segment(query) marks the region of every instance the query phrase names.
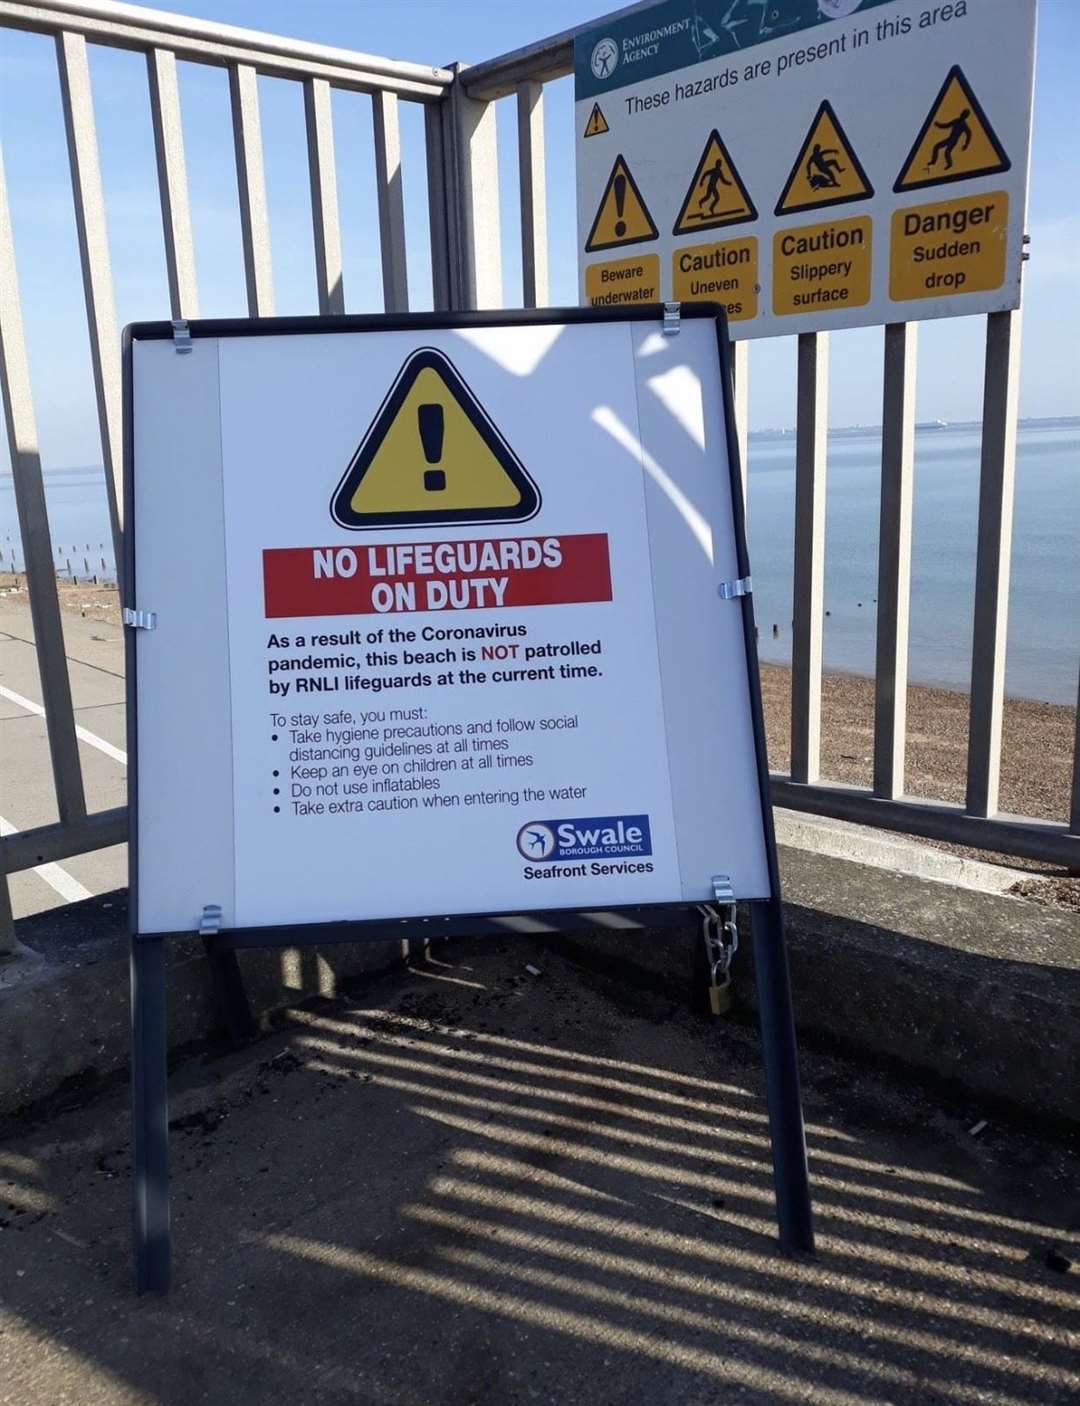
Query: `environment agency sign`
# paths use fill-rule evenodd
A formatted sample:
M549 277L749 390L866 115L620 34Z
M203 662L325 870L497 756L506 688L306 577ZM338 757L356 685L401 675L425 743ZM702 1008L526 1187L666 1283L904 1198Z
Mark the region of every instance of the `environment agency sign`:
M768 0L664 0L653 7L603 19L575 40L578 213L582 300L594 306L663 301L716 301L725 307L734 337L762 336L1004 310L1020 306L1033 78L1035 0Z

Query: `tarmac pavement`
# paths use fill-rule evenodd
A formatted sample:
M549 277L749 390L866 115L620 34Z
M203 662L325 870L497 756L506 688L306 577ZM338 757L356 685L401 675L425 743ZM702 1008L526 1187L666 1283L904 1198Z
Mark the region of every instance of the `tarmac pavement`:
M860 1066L804 1052L805 1098L820 1250L815 1261L787 1261L777 1254L757 1037L751 1025L707 1022L656 984L573 963L572 950L524 938L452 945L437 961L357 983L349 995L298 1011L292 1024L238 1052L191 1054L172 1075L175 1287L170 1299L136 1299L131 1291L129 1113L123 1087L80 1106L0 1129L0 1401L4 1406L310 1402L416 1406L505 1406L509 1403L688 1406L716 1403L988 1403L1060 1406L1080 1400L1076 1146L994 1121L979 1129L980 1112Z
M3 759L3 788L0 794L0 828L23 830L55 822L58 818L44 717L37 711L43 703L33 639L32 622L25 594L0 597L0 755ZM126 805L126 753L122 627L64 610L62 617L76 725L83 730L79 742L88 810L92 812ZM127 883L126 846L115 846L49 865L10 876L13 915L18 918L75 900L112 891Z

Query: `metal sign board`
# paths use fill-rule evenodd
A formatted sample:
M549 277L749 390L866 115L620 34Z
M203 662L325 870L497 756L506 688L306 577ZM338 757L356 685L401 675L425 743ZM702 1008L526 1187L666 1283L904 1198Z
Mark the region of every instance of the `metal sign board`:
M716 869L729 875L739 898L770 894L742 612L716 595L720 583L740 576L714 321L690 318L679 336L665 337L650 319L202 338L182 357L167 339L134 342L136 596L158 623L137 639L139 932L192 930L205 903L220 903L224 928L707 899ZM198 588L183 564L200 544Z
M178 339L169 323L136 326L125 335L128 686L139 1286L168 1283L163 945L171 934L203 932L227 1006L244 1011L234 948L408 936L509 930L528 913L555 927L662 926L704 911L714 948L718 905L750 899L770 1081L783 1243L808 1249L812 1237L730 388L727 329L715 306L661 321L655 309L195 323Z
M656 299L715 300L725 307L734 337L754 337L1005 310L1020 306L1032 97L1036 0L958 0L938 5L912 0L658 0L658 4L605 18L575 37L578 220L582 300L596 307Z

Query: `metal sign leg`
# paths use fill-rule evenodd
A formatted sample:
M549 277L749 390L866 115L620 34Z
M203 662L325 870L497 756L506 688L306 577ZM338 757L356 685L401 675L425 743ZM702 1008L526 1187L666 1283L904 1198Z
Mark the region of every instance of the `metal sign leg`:
M785 1253L812 1253L815 1249L793 1010L780 899L776 898L749 904L771 1138L780 1246Z
M236 953L222 946L220 937L210 936L203 939L218 1011L225 1025L232 1044L238 1048L252 1038L256 1031Z
M137 1292L167 1292L170 1280L170 1223L168 1173L167 1065L164 940L160 936L133 937L131 951L131 1023L132 1045L133 1149L135 1205L135 1275Z

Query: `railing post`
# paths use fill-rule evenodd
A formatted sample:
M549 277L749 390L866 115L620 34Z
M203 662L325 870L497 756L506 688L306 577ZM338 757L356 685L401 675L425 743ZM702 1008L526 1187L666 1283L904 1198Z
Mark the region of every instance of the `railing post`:
M65 31L55 37L68 149L103 460L118 577L122 575L122 529L121 366L101 174L86 43L83 35Z
M318 300L320 315L344 314L345 310L335 156L330 85L324 79L310 78L304 84L305 116Z
M451 255L451 305L456 310L502 307L502 290L498 169L495 103L468 99L460 82L455 80L450 97L449 147L444 179L448 197L449 228ZM463 66L457 65L453 67L458 80Z
M815 783L819 778L825 527L828 378L828 332L799 334L797 410L791 721L791 779L804 784Z
M273 281L269 225L265 184L256 69L246 64L235 64L229 70L233 131L249 316L268 317L274 313Z
M1080 685L1078 685L1078 693L1074 747L1073 770L1069 826L1070 832L1080 835Z
M154 48L146 54L166 260L172 317L191 319L198 317L197 283L180 106L176 59L171 51Z
M59 816L65 822L81 820L87 814L52 550L22 318L3 159L0 149L0 399L4 411L38 667Z
M917 323L896 323L885 327L882 438L882 465L879 538L874 741L874 795L889 799L903 795L905 784L906 718L913 498Z
M398 106L397 94L383 92L372 95L383 290L385 313L408 311L407 267Z
M430 254L431 259L433 307L434 311L448 311L451 305L451 265L447 181L450 168L449 143L446 132L450 116L450 100L425 103L425 132Z
M998 812L998 802L1015 469L1021 321L1019 311L988 314L987 325L970 708L966 807L969 814L986 818Z
M15 951L16 944L14 922L11 904L8 876L5 872L0 871L0 958L11 956Z
M548 299L548 258L546 212L546 183L543 108L543 84L527 81L517 89L517 108L523 292L523 306L532 308L546 306Z

